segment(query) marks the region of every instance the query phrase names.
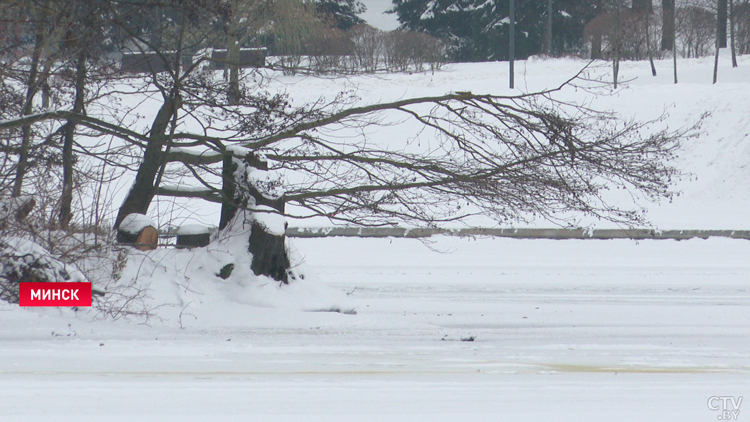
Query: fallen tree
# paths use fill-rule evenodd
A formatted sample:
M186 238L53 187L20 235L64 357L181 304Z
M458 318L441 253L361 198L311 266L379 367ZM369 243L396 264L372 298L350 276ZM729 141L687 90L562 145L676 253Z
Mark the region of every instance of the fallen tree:
M247 243L254 272L287 283L290 269L280 217L309 218L322 215L335 222L367 226L382 226L406 223L427 228L481 214L504 223L535 217L570 225L570 213L615 221L627 226L642 225L645 219L642 209L610 203L607 191L621 189L653 201L671 197L670 185L679 172L668 164L686 131L646 131L652 122L640 122L557 99L556 93L576 81L575 77L553 90L509 96L464 92L361 105L354 96L341 94L332 99L294 107L287 95L264 92L262 80L270 74L249 69L238 92L216 72L202 71L202 59L194 63L166 62L166 70L130 80L127 89L114 89L101 100L114 101L126 96L158 98L158 110L147 129L138 129L126 117L140 114L137 108L98 115L61 111L44 112L0 122L0 130L31 126L44 122L72 122L90 137L114 137L139 157L134 183L116 215L115 228L130 214L147 214L155 196L170 196L222 203L221 230L248 225L252 227ZM205 45L212 32L208 26L185 35L192 11L175 8L179 18L171 21L160 46L134 29L113 10L113 20L139 44L165 56ZM401 139L380 137L377 128L416 122L417 131L400 133ZM126 167L130 156L106 158L114 165ZM102 157L79 145L76 154ZM201 16L221 17L207 8Z

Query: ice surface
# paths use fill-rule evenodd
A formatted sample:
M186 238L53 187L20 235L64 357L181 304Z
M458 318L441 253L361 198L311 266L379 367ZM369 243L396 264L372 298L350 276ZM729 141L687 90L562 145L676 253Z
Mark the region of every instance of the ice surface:
M143 275L151 278L156 296L176 291L164 277L163 263L174 259L191 280L179 292L195 291L181 307L164 308L164 319L145 324L65 318L55 309L31 310L0 304L0 407L4 421L131 421L261 420L266 421L499 421L691 421L716 420L717 414L706 407L710 396L743 396L749 390L750 308L750 241L719 239L682 241L554 241L440 237L427 247L415 239L297 239L297 246L319 272L327 287L346 292L358 315L303 311L296 306L262 308L229 301L201 278L222 264L212 262L227 251L196 261L196 255L184 250L175 255L145 253ZM288 293L274 285L265 287L282 301L322 295L304 289Z

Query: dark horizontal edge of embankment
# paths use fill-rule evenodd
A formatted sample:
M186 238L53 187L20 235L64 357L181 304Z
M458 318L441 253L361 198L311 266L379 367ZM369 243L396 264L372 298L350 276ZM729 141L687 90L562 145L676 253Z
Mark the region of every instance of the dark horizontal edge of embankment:
M337 237L387 237L424 238L436 235L471 236L490 236L523 239L598 239L602 240L613 239L632 239L636 240L645 239L684 240L696 238L706 239L710 237L718 237L750 240L750 230L666 230L644 229L580 229L494 228L475 228L445 229L382 227L373 228L369 227L301 228L291 227L286 230L287 236L297 238Z

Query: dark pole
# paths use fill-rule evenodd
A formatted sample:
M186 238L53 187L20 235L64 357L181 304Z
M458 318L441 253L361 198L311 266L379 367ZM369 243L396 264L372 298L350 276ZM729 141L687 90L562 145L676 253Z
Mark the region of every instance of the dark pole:
M515 41L515 0L510 0L510 16L509 18L510 22L509 49L509 86L512 90L514 87L514 77Z
M552 30L553 8L553 0L548 0L546 29L545 38L545 52L548 56L552 56Z

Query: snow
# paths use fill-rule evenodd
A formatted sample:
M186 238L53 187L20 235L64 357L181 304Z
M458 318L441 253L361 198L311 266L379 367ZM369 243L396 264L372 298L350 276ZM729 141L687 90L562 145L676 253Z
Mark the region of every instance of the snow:
M277 236L283 236L286 231L287 223L285 217L272 207L259 205L251 208L253 212L250 216L251 220L259 224L264 227L267 233Z
M9 278L18 280L28 270L38 281L57 282L87 282L86 276L73 265L66 264L50 254L44 247L28 239L11 236L0 238L0 257L4 258L0 264L0 278Z
M179 227L177 231L177 235L193 235L210 233L211 229L205 226L196 224L188 224Z
M139 234L144 228L149 227L157 227L152 219L145 215L136 213L133 213L126 216L119 225L118 229L124 232L132 234Z
M750 389L750 241L710 237L706 240L534 240L435 236L424 241L402 238L332 238L296 239L289 244L296 273L305 276L286 286L252 273L247 245L250 225L238 218L206 248L129 251L119 280L134 289L153 316L147 321L131 318L103 321L94 312L24 308L0 302L0 413L3 421L202 421L206 420L407 421L588 421L707 421L722 415L706 406L710 396L744 397ZM679 60L680 84L672 85L670 61L657 61L658 77L652 78L646 62L622 62L620 75L629 82L622 89L595 96L591 90L572 86L559 93L561 99L575 100L640 119L657 119L666 108L669 116L654 129L685 127L710 110L698 137L686 138L676 166L693 175L676 182L682 194L669 204L643 203L657 229L748 229L750 200L750 103L746 99L750 81L750 57L744 56L735 70L722 58L718 84L711 85L712 59ZM507 88L507 63L452 64L433 74L350 76L346 81L282 75L268 89L289 90L293 101L303 103L355 85L364 103L454 91L518 93ZM527 92L557 86L586 63L578 59L519 61L517 85ZM372 133L376 140L398 141L408 129L383 126ZM285 221L277 212L251 214L277 234ZM608 79L608 66L593 67L589 77ZM259 170L249 180L270 183L276 179ZM217 276L230 263L235 267L227 279ZM748 420L745 402L738 420ZM321 225L313 220L293 224Z
M750 387L747 369L750 362L749 314L750 242L724 239L677 241L554 241L440 237L428 247L413 239L298 239L296 245L325 281L315 290L298 283L299 291L285 292L271 285L255 297L277 295L275 306L288 302L295 305L267 308L243 305L243 299L227 300L236 290L199 280L221 263L188 258L189 251L178 251L190 265L181 270L191 275L190 285L178 289L194 301L185 307L163 307L163 318L144 324L94 321L61 316L53 309L38 311L0 304L4 323L0 328L0 406L5 421L92 421L96 420L197 421L204 420L323 421L395 421L600 420L614 421L713 420L718 414L707 407L709 396L744 396ZM339 299L356 308L357 315L302 311L300 299L325 298L327 293L342 292ZM165 251L143 252L145 272L159 294L176 290L164 276ZM212 257L221 261L219 250Z

